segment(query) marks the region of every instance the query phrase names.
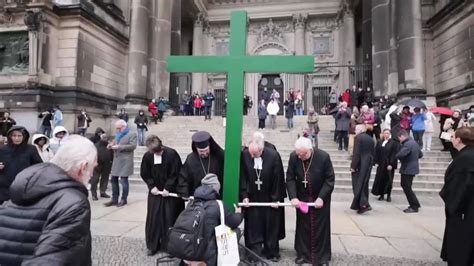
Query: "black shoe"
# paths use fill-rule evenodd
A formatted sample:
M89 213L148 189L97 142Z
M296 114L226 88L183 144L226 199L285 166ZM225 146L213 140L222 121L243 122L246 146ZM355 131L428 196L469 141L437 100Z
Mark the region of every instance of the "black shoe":
M298 264L308 264L311 263L307 260L303 258L298 258L298 256L295 260L295 263Z
M152 256L156 254L157 252L158 251L147 250L147 256Z
M357 212L358 214L362 214L364 213L372 210L371 206L364 206L360 208Z
M278 262L279 262L280 258L278 257L270 257L269 260L275 263Z
M402 211L405 213L418 213L418 208L416 208L409 207L406 209Z
M127 204L127 200L121 200L117 205L117 207L122 207L126 205Z
M104 192L105 193L101 193L100 196L102 198L110 198L110 196Z
M97 201L98 199L97 195L92 195L92 199L93 201Z
M116 201L112 201L114 200L110 201L106 203L104 203L105 208L106 207L117 206L118 202Z
M381 195L378 199L379 201L383 201L384 199L384 195Z
M392 196L388 195L386 200L387 202L391 202L392 200L391 201L391 197Z

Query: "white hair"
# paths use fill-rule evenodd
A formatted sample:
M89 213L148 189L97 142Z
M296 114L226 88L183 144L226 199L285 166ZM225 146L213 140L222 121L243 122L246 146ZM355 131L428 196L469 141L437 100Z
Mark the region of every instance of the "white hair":
M67 140L58 150L53 158L50 162L56 165L65 171L68 172L72 170L78 170L81 166L82 163L86 162L90 165L94 164L97 158L97 150L93 143L88 139L84 137L77 135L71 135Z
M119 119L121 120L116 121L115 125L118 126L118 125L123 126L128 126L127 122L125 120Z
M302 137L298 138L294 145L295 149L303 149L312 150L313 148L312 143L310 139L305 137Z
M260 151L264 149L264 136L260 131L259 133L258 131L254 133L250 142L256 144Z
M367 112L369 109L368 105L362 105L361 108L361 112Z
M362 124L358 124L360 125L356 125L355 131L357 133L355 134L364 133L368 130L367 129L366 125Z

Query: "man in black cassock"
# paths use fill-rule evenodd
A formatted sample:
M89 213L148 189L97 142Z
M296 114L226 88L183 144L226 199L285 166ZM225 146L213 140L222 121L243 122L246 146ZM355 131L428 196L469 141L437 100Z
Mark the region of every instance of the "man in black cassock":
M302 137L295 142L295 151L291 153L288 166L286 178L286 184L289 197L293 206L297 207L301 202L315 203L316 207L310 207L308 213L304 214L297 210L296 215L295 249L297 253L296 264L310 263L313 265L327 265L331 259L331 244L330 211L331 195L334 188L335 176L332 163L329 155L325 152L319 149L313 149L311 139Z
M354 210L359 214L372 210L369 203L369 182L373 165L374 157L374 143L373 138L366 134L366 125L356 125L356 135L354 143L354 148L351 165L352 181L352 185L354 196L354 198L350 208Z
M145 230L146 242L148 251L147 255L152 256L160 250L166 250L168 229L173 226L178 216L184 208L184 202L181 198L168 197L168 192L176 192L176 188L178 181L178 176L181 166L181 159L177 152L173 149L162 145L161 141L156 135L150 135L146 141L146 145L149 151L144 154L141 165L140 175L147 185L149 189L147 205L147 214ZM163 192L162 196L157 192Z
M280 155L274 148L265 147L263 136L255 135L253 139L250 143L248 148L242 152L240 183L240 198L244 203L255 202L282 202L286 196L283 167ZM285 237L284 213L284 209L276 207L272 208L264 207L251 207L245 209L244 213L245 223L245 240L246 246L258 254L264 256L274 262L278 262L280 257L279 252L279 241Z
M451 140L452 146L459 151L457 155L448 167L445 174L445 183L440 193L445 205L446 224L445 228L441 253L441 258L450 265L474 265L474 163L474 128L461 127L457 129L454 136Z
M219 199L222 199L223 178L224 166L224 151L214 140L208 132L204 131L199 131L192 135L192 152L187 157L185 162L180 170L177 191L178 194L183 197L188 197L194 195L195 189L201 185L201 181L207 174L212 173L216 174L221 185L221 190L219 193Z
M383 138L377 142L375 150L375 154L374 163L378 165L374 182L371 191L373 195L379 196L379 200L384 200L384 195L387 195L386 201L391 203L391 194L392 188L395 169L397 169L398 164L397 160L396 155L399 149L399 142L391 138L390 129L384 129L383 134Z

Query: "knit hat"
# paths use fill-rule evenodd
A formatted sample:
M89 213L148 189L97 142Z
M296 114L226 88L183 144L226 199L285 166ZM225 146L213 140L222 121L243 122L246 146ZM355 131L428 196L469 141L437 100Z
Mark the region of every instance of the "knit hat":
M213 189L214 190L219 193L221 186L216 174L210 173L209 173L201 180L201 184L211 186Z

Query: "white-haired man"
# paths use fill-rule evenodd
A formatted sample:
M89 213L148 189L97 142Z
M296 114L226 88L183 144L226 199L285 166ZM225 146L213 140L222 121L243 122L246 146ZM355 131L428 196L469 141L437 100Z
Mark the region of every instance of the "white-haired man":
M0 207L0 259L0 265L91 265L90 205L87 197L88 193L85 185L92 174L97 161L97 151L92 142L82 136L71 136L65 144L61 146L53 159L48 163L43 163L32 166L19 173L10 188L12 200Z
M309 263L315 265L327 265L331 259L330 205L331 197L335 182L335 176L332 163L329 155L325 152L319 149L313 149L312 143L309 138L301 137L295 142L295 151L291 153L287 170L286 183L289 197L293 206L299 207L301 203L300 201L305 202L315 203L315 208L310 208L308 214L303 214L296 210L296 218L295 249L297 253L296 264L302 264Z
M277 151L272 147L266 147L263 134L257 132L253 136L248 148L242 152L240 183L240 197L244 203L255 202L282 202L286 196L284 174L281 158ZM246 246L258 254L264 256L274 262L278 262L280 257L279 250L279 241L285 237L284 214L283 208L248 208L245 212L245 242Z
M127 204L127 200L129 189L128 177L133 174L134 164L134 150L136 149L137 141L136 133L130 132L126 122L123 120L118 120L115 124L116 132L117 132L113 143L108 145L108 148L114 151L114 155L111 172L112 198L110 202L105 203L106 207L114 206L121 207ZM120 193L119 188L119 177L122 188L122 194L120 202L118 201Z
M354 198L350 208L357 211L360 214L372 210L369 203L369 182L374 161L375 145L373 138L366 134L366 126L362 124L356 126L356 135L354 143L354 148L351 165L352 183Z

